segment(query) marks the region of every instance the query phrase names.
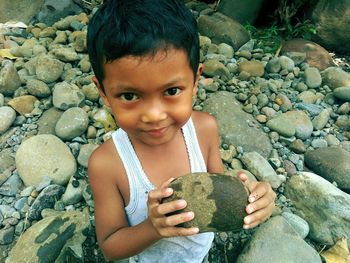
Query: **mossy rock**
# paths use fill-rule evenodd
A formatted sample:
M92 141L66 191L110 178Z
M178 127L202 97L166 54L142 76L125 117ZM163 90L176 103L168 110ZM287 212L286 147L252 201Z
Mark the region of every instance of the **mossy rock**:
M248 199L249 191L237 177L222 174L204 173L191 173L176 179L170 183L170 187L175 191L170 197L163 199L163 202L169 202L174 200L183 199L187 201L187 207L174 213L193 211L195 215L194 219L178 226L185 227L198 227L200 232L212 232L239 231L243 225L243 219L246 215L245 208L248 203Z

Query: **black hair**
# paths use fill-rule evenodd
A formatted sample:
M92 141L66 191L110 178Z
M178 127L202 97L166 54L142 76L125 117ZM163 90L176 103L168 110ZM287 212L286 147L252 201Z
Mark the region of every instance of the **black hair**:
M150 54L154 54L161 49L167 50L169 47L184 50L186 53L195 78L199 62L199 41L196 21L192 13L181 0L108 0L98 9L89 22L87 37L87 44L90 61L95 75L103 90L103 83L104 75L103 64L107 63L126 56L142 56Z

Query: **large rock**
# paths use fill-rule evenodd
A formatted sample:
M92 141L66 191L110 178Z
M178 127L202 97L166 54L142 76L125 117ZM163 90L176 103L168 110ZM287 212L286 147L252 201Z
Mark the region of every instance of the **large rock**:
M55 212L51 215L41 220L25 231L10 252L8 260L9 263L24 263L29 262L33 263L46 262L54 262L58 263L71 262L83 262L83 254L82 245L86 238L85 232L87 231L90 225L89 216L87 211L82 212L74 211L68 212Z
M61 18L66 16L79 14L83 11L81 7L77 5L75 1L73 0L62 0L58 1L54 0L45 0L45 1L41 8L40 12L38 12L35 18L35 21L39 21L44 23L48 25L51 25L57 21Z
M225 0L221 0L220 2L219 0L218 11L219 11L224 14L231 18L236 20L242 24L246 24L248 23L253 24L258 15L261 8L262 4L265 1L261 0L251 0L239 1Z
M10 96L20 87L21 83L21 81L16 69L14 65L11 61L6 61L3 65L3 66L0 72L0 93L1 93L6 96Z
M265 158L267 158L272 150L272 146L268 137L262 130L260 125L252 116L241 109L241 104L235 99L235 95L232 93L224 91L220 91L211 95L204 103L203 110L211 114L216 118L218 125L219 133L223 143L236 146L242 146L246 152L257 152Z
M209 37L215 44L225 43L232 46L234 50L238 50L241 46L250 40L249 32L244 28L241 24L234 20L218 12L211 15L201 15L198 19L198 29L200 34Z
M50 134L55 135L55 127L57 122L60 118L63 113L64 112L54 107L53 107L45 111L44 111L44 112L37 122L38 126L38 134Z
M306 220L309 224L310 228L309 236L320 244L333 245L341 236L346 236L348 241L348 245L350 245L350 226L349 222L350 214L350 195L349 195L342 191L326 180L315 174L307 172L302 172L293 176L286 182L284 195L291 200L296 209L296 213Z
M47 176L51 178L55 184L64 185L69 181L70 177L75 174L77 167L75 159L67 145L63 143L60 139L53 135L42 134L42 135L33 136L22 143L16 153L16 167L21 178L26 186L34 186L41 182L43 177Z
M59 119L56 124L55 131L57 136L64 140L69 140L74 138L75 137L79 136L85 132L87 128L89 123L89 119L88 115L82 108L76 107L72 107L64 112Z
M319 0L316 5L312 13L312 19L316 26L317 35L315 35L315 39L329 49L340 52L341 53L350 54L350 26L349 28L350 20L350 6L348 0Z
M313 129L312 123L310 119L306 113L302 111L293 110L282 114L268 121L266 125L272 130L276 131L283 136L288 137L296 136L297 138L305 140L311 136Z
M4 23L11 20L20 21L26 23L26 24L30 22L34 16L38 13L45 0L36 0L30 1L29 5L28 2L21 0L3 0L1 1L0 2L0 23Z
M169 187L173 188L174 192L170 197L163 199L163 203L181 199L186 200L187 204L186 208L177 212L187 212L192 211L195 215L194 219L180 225L184 227L198 227L200 232L227 231L239 231L243 226L243 219L246 215L245 208L248 203L248 198L249 192L242 183L239 178L227 175L220 174L200 173L193 173L176 178L176 179L170 183Z
M322 83L329 86L332 90L337 89L335 88L346 86L350 86L350 73L346 72L345 71L338 67L330 67L325 70L321 72L322 79Z
M339 188L349 191L350 189L350 152L338 147L327 147L325 148L320 148L316 150L306 152L304 155L305 162L308 167L316 173L331 182L336 182Z
M302 239L282 216L275 216L259 227L249 242L244 248L237 259L236 263L259 263L263 262L276 263L322 263L321 259L316 250L315 250Z
M290 55L291 57L295 56L299 53L298 57L305 56L305 62L309 64L312 67L316 67L321 71L331 66L335 66L334 62L328 51L321 46L316 43L315 42L303 39L292 39L283 43L281 49L281 54Z

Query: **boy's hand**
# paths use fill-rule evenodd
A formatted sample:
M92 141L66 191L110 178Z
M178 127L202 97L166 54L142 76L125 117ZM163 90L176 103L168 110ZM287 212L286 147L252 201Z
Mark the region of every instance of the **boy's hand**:
M239 173L238 176L248 188L250 192L249 198L248 199L249 203L246 207L246 211L248 215L244 219L244 223L243 228L246 229L252 228L256 226L269 218L276 204L274 203L276 196L275 192L272 189L270 184L266 182L252 182L248 179L247 175L243 173Z
M175 178L172 178L162 184L160 188L150 191L148 195L148 216L153 226L161 237L184 236L193 235L198 233L199 229L197 228L186 228L176 227L176 225L192 220L194 217L194 212L186 212L174 215L166 216L166 214L185 208L187 204L185 200L178 200L170 202L165 203L161 203L162 199L169 196L173 194L173 189L168 187L170 183Z

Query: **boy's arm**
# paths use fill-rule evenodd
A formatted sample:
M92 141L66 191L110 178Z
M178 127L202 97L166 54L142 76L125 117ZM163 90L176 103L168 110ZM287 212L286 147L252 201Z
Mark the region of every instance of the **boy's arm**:
M140 224L134 227L129 227L124 209L124 203L117 185L117 176L121 169L115 164L117 162L116 157L113 161L112 158L117 156L114 153L111 158L111 153L107 149L106 145L102 145L94 151L89 160L88 170L90 186L93 194L95 213L95 219L97 239L100 247L107 259L124 258L137 254L150 245L160 239L160 237L152 226L151 222L147 220Z
M165 236L188 235L193 235L199 230L174 227L176 225L192 219L193 215L182 213L177 215L166 217L167 213L182 209L187 205L180 200L171 202L164 204L160 204L161 199L172 194L172 192L167 186L171 181L164 183L161 187L150 192L148 202L149 212L149 217L141 223L135 226L129 227L124 208L124 202L118 186L121 183L127 183L126 176L122 182L122 176L117 175L124 173L124 168L118 162L118 156L112 151L108 141L94 151L89 160L88 172L90 185L92 190L95 208L95 221L97 238L100 248L107 259L111 260L129 257L138 254L151 245Z

